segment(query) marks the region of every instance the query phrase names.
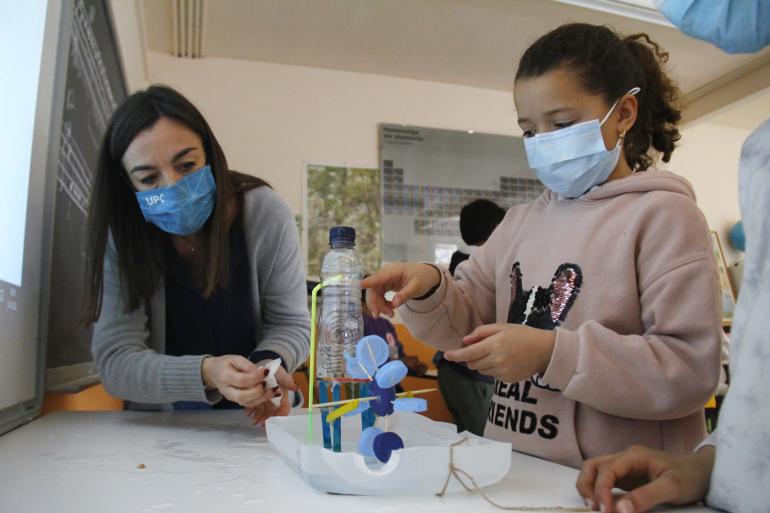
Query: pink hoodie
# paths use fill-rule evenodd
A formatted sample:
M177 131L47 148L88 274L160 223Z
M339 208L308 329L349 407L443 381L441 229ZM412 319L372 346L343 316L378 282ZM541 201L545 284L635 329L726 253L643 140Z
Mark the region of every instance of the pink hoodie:
M648 171L606 184L575 200L559 199L549 190L534 202L511 208L488 242L457 268L454 279L445 271L438 290L425 300L411 300L398 312L415 336L442 350L461 347L461 338L480 325L494 323L523 323L534 327L557 330L555 349L546 373L519 383L496 382L485 433L486 437L513 443L513 449L578 468L584 459L625 449L633 443L674 452L690 451L706 436L703 407L718 384L720 360L721 300L706 221L695 203L694 191L686 180L668 172Z

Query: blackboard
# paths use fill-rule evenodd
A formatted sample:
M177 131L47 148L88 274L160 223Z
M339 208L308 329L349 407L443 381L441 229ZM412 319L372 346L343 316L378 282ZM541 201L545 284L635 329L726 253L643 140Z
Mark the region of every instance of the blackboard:
M81 324L86 256L85 245L87 238L87 209L101 141L111 115L127 94L107 0L69 0L63 17L69 28L69 36L65 30L65 41L69 45L66 70L60 78L61 96L61 120L58 158L55 166L56 186L52 224L51 261L48 311L47 362L49 381L53 370L78 368L92 374L90 345L92 330Z

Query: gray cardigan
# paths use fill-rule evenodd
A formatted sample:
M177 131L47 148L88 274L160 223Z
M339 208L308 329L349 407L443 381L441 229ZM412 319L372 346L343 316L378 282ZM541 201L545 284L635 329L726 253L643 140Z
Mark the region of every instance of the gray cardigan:
M147 306L128 312L122 292L114 244L110 240L104 262L104 285L101 314L94 326L92 353L103 385L110 394L130 401L128 407L134 409L168 409L173 401L202 401L215 402L220 399L218 392L206 392L201 377L201 361L207 355L165 356L165 292L163 282ZM268 187L261 187L244 193L243 227L250 265L254 315L257 320L255 349L272 351L280 355L290 372L304 362L309 352L309 320L305 276L295 221L288 205Z

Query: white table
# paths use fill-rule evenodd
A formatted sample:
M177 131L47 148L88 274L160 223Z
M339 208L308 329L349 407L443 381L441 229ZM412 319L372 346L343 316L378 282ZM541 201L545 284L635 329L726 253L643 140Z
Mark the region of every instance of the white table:
M310 511L335 513L440 512L498 511L477 495L463 492L439 498L433 496L384 498L328 495L314 490L288 468L268 444L264 429L252 427L240 411L182 411L176 412L62 412L49 414L0 438L0 512L79 512L245 512ZM583 506L574 488L577 470L512 452L512 466L508 476L501 482L484 490L495 500L506 505ZM677 513L710 512L707 508L676 509Z

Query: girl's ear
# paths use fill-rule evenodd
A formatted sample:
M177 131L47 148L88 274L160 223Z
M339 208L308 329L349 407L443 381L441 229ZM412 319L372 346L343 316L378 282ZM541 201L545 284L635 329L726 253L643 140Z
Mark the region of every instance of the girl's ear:
M551 309L551 320L556 328L566 319L567 315L579 293L582 282L582 271L578 265L566 263L561 265L557 270L552 281L550 289Z
M507 322L513 324L519 324L523 322L525 318L525 312L527 300L523 292L522 279L522 274L519 261L513 264L510 276L511 293L509 307Z
M617 123L618 135L628 132L634 126L638 113L638 101L635 95L627 94L621 98L616 108Z

